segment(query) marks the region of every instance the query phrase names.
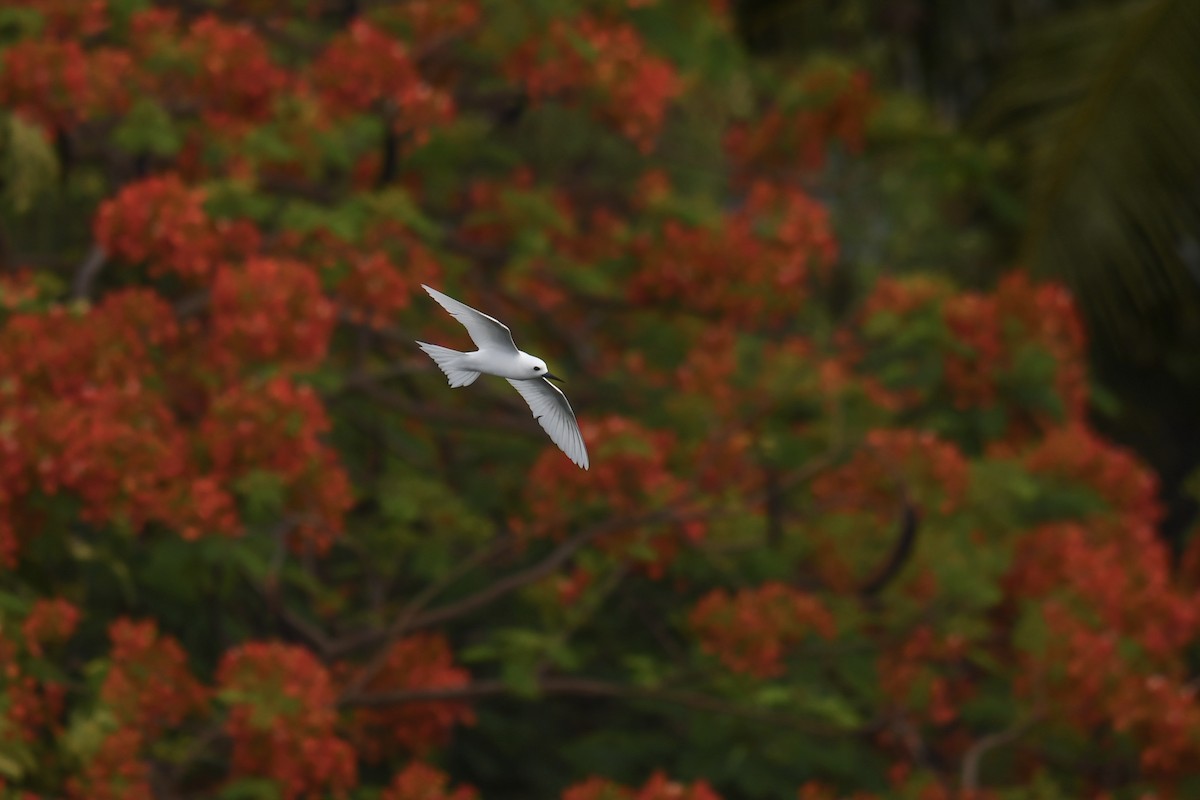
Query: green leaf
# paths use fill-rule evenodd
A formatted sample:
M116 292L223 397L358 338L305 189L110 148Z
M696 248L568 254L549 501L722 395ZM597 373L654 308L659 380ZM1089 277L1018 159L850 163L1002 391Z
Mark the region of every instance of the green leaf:
M522 659L504 661L501 670L501 680L519 697L530 699L537 697L539 691L538 682L538 666L536 662Z
M99 749L105 738L119 727L116 718L110 710L104 706L84 712L80 712L73 715L61 740L69 753L81 761L86 761Z
M37 9L4 6L0 8L0 45L5 45L12 42L35 37L41 33L45 23L43 15Z
M19 595L10 592L0 591L0 612L7 612L22 617L27 614L31 606L31 602Z
M0 744L0 775L12 780L17 781L37 768L37 761L34 754L28 744L18 739L6 738Z
M0 117L0 183L5 201L19 214L29 210L37 198L57 184L59 177L59 164L51 145L39 128L26 122L16 115L10 114Z
M148 98L142 98L131 108L113 134L113 141L116 146L130 153L147 153L152 155L166 157L175 155L183 147L183 137L170 114L158 103Z
M863 723L861 716L847 699L835 694L803 695L799 701L800 708L807 713L849 730L860 727Z
M217 796L223 800L279 800L282 796L279 785L273 780L266 778L240 778L224 785Z
M234 485L235 490L244 503L248 520L253 523L264 523L278 518L284 508L286 500L286 483L282 477L276 473L265 470L253 470L237 480Z

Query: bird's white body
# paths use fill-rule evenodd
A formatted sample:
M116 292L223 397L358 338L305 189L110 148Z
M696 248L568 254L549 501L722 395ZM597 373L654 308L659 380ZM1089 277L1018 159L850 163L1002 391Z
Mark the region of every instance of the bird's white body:
M541 378L547 372L545 362L519 349L515 354L498 353L494 351L476 350L478 351L463 353L463 364L478 372L514 380L523 380ZM530 373L539 365L542 374L530 377Z
M470 385L483 373L504 378L522 395L536 418L555 444L575 463L586 470L589 466L589 457L574 414L564 394L546 378L554 378L543 360L516 348L509 328L494 318L480 312L426 285L421 285L431 296L464 326L479 349L471 352L463 352L432 344L417 342L420 348L429 355L446 375L451 387L458 388Z

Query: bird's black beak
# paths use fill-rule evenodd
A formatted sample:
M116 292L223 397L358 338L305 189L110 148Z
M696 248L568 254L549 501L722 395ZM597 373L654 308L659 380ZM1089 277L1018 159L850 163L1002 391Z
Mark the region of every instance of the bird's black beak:
M566 383L563 379L549 372L548 372L543 376L547 379L553 380L557 381L561 383Z

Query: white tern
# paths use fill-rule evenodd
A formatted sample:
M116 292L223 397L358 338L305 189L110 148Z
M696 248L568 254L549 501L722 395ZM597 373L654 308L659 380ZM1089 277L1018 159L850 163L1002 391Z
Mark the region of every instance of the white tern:
M460 302L422 283L429 295L466 328L470 337L479 349L473 352L462 352L432 344L416 342L446 375L452 389L468 386L483 373L505 378L521 395L529 406L534 416L555 444L576 464L585 470L589 469L589 456L574 414L564 393L547 379L562 380L549 372L545 361L520 350L516 346L509 328L494 318Z

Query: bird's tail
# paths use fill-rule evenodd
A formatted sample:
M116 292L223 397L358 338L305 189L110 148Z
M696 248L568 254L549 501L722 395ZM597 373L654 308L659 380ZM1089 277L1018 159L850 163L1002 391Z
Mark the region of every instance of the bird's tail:
M474 382L479 376L481 372L462 368L461 364L464 353L449 348L417 341L418 346L433 359L439 368L445 373L452 388L464 387Z

